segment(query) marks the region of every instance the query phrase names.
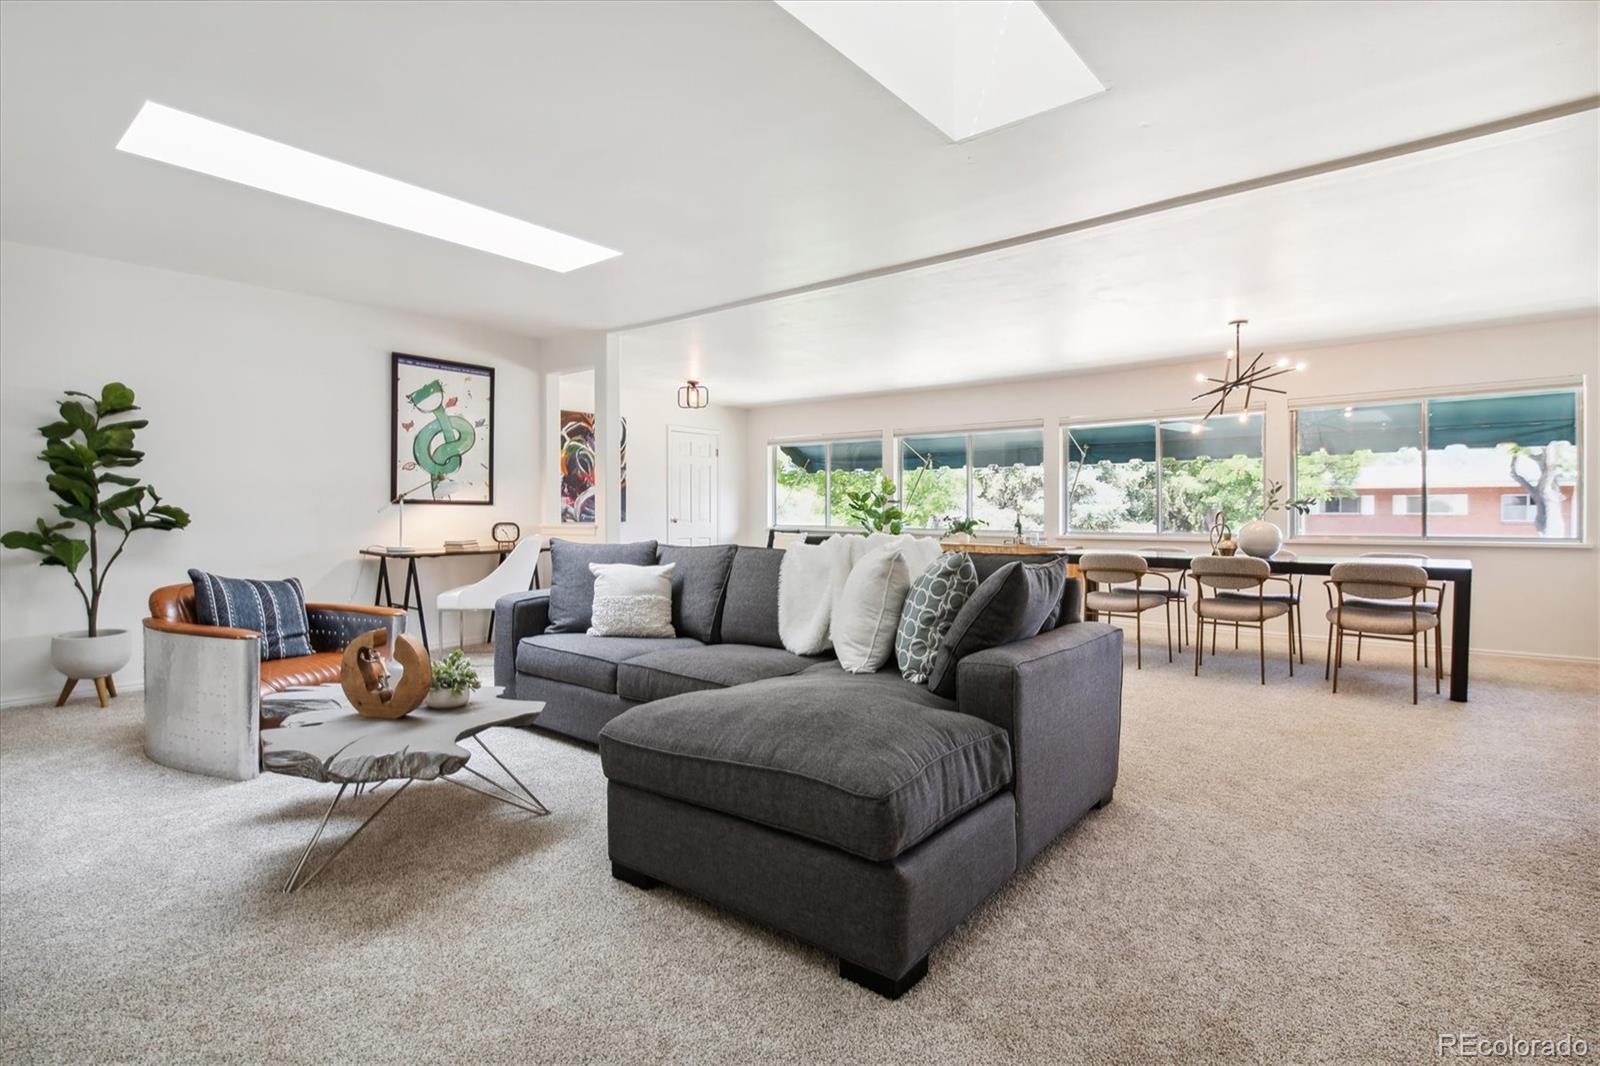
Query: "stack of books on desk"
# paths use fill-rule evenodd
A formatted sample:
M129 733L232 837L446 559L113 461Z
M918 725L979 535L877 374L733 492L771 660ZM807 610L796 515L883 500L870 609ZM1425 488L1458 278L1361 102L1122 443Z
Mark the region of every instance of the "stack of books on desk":
M463 552L479 550L480 546L476 539L469 540L446 540L444 543L444 548L446 552Z

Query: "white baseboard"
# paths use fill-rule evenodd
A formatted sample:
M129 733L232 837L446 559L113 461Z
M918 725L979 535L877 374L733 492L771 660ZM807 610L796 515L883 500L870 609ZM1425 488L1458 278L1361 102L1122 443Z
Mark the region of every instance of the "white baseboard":
M0 699L0 710L45 704L53 705L59 697L59 689L34 695L7 696ZM69 701L69 705L96 699L93 680L79 682ZM142 693L143 687L142 680L135 682L124 682L118 678L117 684L119 696L125 694ZM115 697L111 705L115 704Z

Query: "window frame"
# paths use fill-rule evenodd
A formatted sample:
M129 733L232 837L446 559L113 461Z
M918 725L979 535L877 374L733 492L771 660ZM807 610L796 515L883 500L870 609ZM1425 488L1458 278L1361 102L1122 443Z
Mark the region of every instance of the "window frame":
M883 434L851 433L842 435L789 437L767 441L767 482L768 528L787 532L820 531L846 531L860 528L852 524L837 525L833 523L832 503L833 447L837 444L877 443L882 446ZM777 519L777 480L776 459L778 450L787 446L819 446L823 448L823 524L778 524ZM889 468L881 463L880 470L885 476Z
M1536 506L1531 495L1525 492L1513 492L1509 493L1501 493L1499 502L1500 520L1502 524L1533 524L1536 520L1536 515L1532 513ZM1507 502L1513 498L1520 499L1521 503L1512 505L1527 517L1507 518Z
M1199 415L1170 414L1151 417L1084 421L1063 419L1060 424L1060 496L1058 522L1061 536L1074 538L1095 537L1120 540L1150 537L1175 540L1210 541L1206 531L1165 530L1166 504L1163 488L1162 424L1204 421ZM1147 424L1155 429L1154 494L1156 515L1154 531L1126 530L1074 530L1070 523L1071 496L1068 480L1073 459L1069 451L1071 433L1076 429L1093 429ZM1261 484L1267 484L1267 413L1265 405L1257 404L1235 413L1216 417L1235 418L1240 412L1258 420L1260 432L1259 458L1262 465Z
M1304 516L1292 513L1288 541L1342 543L1353 542L1459 545L1486 544L1499 546L1586 547L1591 544L1586 513L1586 487L1588 472L1586 382L1563 379L1535 384L1507 385L1397 392L1362 396L1313 398L1289 404L1288 455L1290 498L1299 498L1299 417L1303 410L1417 403L1420 415L1421 495L1428 498L1429 410L1430 402L1546 395L1570 392L1575 402L1574 446L1577 451L1577 471L1571 505L1575 533L1562 537L1549 537L1487 533L1442 534L1429 531L1429 509L1424 503L1420 517L1423 532L1374 534L1322 532L1312 534L1304 531Z
M1042 421L1025 422L946 429L896 429L892 434L894 457L895 479L897 495L903 500L905 491L905 469L903 465L903 441L908 438L927 437L963 437L965 446L966 498L963 516L968 519L972 518L974 501L974 437L990 434L1024 432L1036 429L1040 435L1041 455L1040 470L1045 474L1048 470L1044 425ZM1039 531L1025 531L1037 532L1042 541L1050 535L1047 519L1048 493L1046 490ZM922 533L942 533L941 528L934 526L912 526L908 524L905 528L907 532Z
M1464 517L1469 514L1470 504L1470 493L1444 492L1431 494L1399 492L1391 496L1391 501L1404 501L1399 508L1391 510L1393 515L1407 517L1423 517L1425 506L1427 515L1441 517ZM1434 507L1435 501L1460 501L1460 510L1447 510ZM1411 509L1411 500L1416 500L1416 510Z
M1329 497L1313 504L1313 513L1326 515L1337 514L1372 515L1376 513L1376 494L1359 494L1359 493L1351 496L1339 497ZM1353 510L1348 510L1342 506L1333 510L1326 509L1328 503L1346 504L1353 502L1358 506Z

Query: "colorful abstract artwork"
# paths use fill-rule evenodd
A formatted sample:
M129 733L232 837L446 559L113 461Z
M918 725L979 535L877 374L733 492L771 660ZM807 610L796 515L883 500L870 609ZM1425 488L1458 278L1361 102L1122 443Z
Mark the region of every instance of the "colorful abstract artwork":
M558 443L562 508L561 519L563 523L582 523L595 521L596 475L595 453L596 445L593 413L562 410L560 414L561 429ZM619 473L620 477L619 521L627 521L627 420L623 417L621 424Z
M391 408L393 417L391 444L391 500L405 498L408 503L493 504L493 450L494 372L492 368L393 353Z
M561 503L561 522L566 523L591 523L595 521L596 477L594 413L562 410L560 414L559 456Z

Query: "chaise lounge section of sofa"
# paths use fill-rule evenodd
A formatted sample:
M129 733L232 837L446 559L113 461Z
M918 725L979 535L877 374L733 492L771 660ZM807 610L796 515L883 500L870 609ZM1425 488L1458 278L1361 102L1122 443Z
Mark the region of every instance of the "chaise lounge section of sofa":
M776 619L781 550L742 547L727 553L725 588L702 640L684 636L645 641L549 632L550 592L518 593L497 605L496 675L510 697L546 701L536 727L598 744L608 787L608 846L615 876L642 889L666 884L798 937L840 958L840 974L886 996L899 997L927 973L930 950L1034 856L1086 813L1110 800L1117 779L1122 673L1122 632L1112 626L1082 621L1081 585L1067 581L1060 625L1026 640L978 652L960 661L954 700L903 680L893 666L873 674L848 674L831 658L801 657L783 650ZM715 567L700 571L699 581L716 579ZM984 577L1001 563L985 559Z

